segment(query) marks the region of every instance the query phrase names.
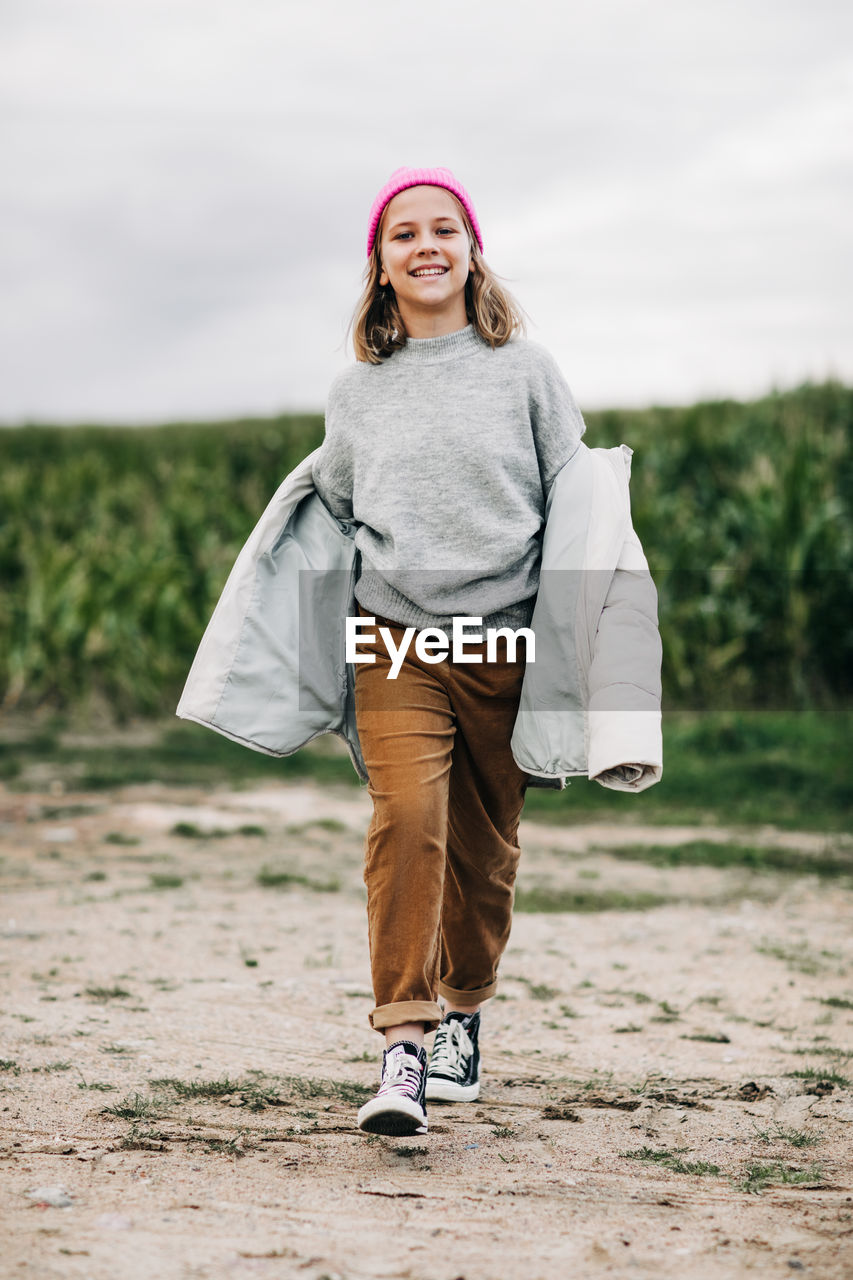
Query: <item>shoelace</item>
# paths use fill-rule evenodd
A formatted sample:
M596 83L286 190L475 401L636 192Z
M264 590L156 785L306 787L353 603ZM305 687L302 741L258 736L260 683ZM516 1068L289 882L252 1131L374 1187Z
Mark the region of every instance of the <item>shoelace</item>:
M469 1058L473 1052L473 1044L466 1030L458 1019L448 1023L442 1023L437 1031L430 1063L430 1069L442 1073L456 1073L462 1069L462 1057Z
M422 1067L411 1054L402 1054L386 1063L386 1069L377 1096L381 1096L392 1091L401 1090L406 1095L416 1099L419 1095L422 1075Z

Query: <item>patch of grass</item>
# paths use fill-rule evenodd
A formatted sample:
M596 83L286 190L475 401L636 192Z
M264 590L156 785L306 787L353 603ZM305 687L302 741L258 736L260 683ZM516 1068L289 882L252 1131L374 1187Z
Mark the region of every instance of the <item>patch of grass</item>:
M110 1083L99 1081L87 1081L83 1077L77 1084L78 1089L92 1091L102 1092L115 1091L116 1086Z
M661 1011L660 1015L653 1015L650 1020L654 1022L659 1022L664 1023L679 1020L681 1016L679 1010L673 1006L668 1001L664 1000L657 1003Z
M186 821L182 821L173 825L170 829L170 834L180 837L202 840L213 839L221 839L240 835L246 837L261 837L266 836L267 832L265 828L257 824L244 824L235 828L203 828L194 823Z
M494 1138L501 1139L510 1138L515 1136L515 1129L510 1125L500 1125L494 1124L491 1131Z
M318 881L299 873L267 866L263 866L256 876L256 882L260 887L278 889L297 886L306 888L314 892L325 893L336 892L340 890L340 881L334 877L324 881Z
M59 1060L45 1064L41 1067L41 1071L48 1074L65 1072L71 1069L73 1065L71 1061L67 1060Z
M103 842L113 845L126 847L137 846L141 843L141 838L136 836L132 836L122 832L113 831L106 834L103 838Z
M851 798L848 761L852 713L843 707L837 711L673 711L664 713L663 730L668 772L666 786L652 787L636 796L612 792L585 778L574 778L562 794L531 787L526 795L525 816L529 819L569 825L594 817L653 825L733 824L770 825L788 829L848 832L851 825Z
M184 878L179 875L168 873L150 873L149 878L150 889L161 890L180 888L184 885Z
M319 818L303 823L286 826L286 835L301 835L318 828L332 834L341 834L346 832L348 828L345 823L335 818Z
M784 1126L775 1121L770 1128L764 1129L755 1128L756 1137L763 1142L770 1143L776 1141L784 1141L796 1148L810 1147L819 1144L824 1136L812 1130L799 1129Z
M107 880L107 874L102 870L94 870L87 873L84 877L84 882L103 882Z
M7 1059L0 1059L0 1071L7 1072L17 1076L20 1072L21 1069L15 1060Z
M853 1050L839 1048L835 1046L815 1044L809 1047L783 1048L782 1051L793 1055L804 1056L827 1056L845 1060L853 1058Z
M809 997L809 999L816 1000L820 1003L831 1008L846 1010L853 1010L853 1000L841 997Z
M228 1077L210 1081L184 1081L174 1078L159 1078L151 1081L152 1088L169 1091L178 1099L215 1099L231 1095L251 1111L261 1111L269 1107L287 1105L295 1099L322 1098L328 1100L336 1100L349 1104L359 1104L374 1095L372 1089L354 1082L283 1075L270 1076L259 1072L253 1074L251 1079L232 1079Z
M112 1043L100 1045L100 1051L112 1055L122 1055L131 1053L136 1051L130 1046L121 1044Z
M205 830L196 824L186 821L179 821L170 828L169 834L183 838L202 839L221 837L227 833L221 829Z
M804 941L795 944L764 939L755 949L758 953L774 957L784 962L793 970L812 976L825 972L827 959L838 960L842 958L839 954L824 949L817 953Z
M673 898L649 892L626 893L616 890L605 890L599 891L535 886L530 888L517 887L515 898L515 911L525 913L592 913L610 911L645 911L670 903Z
M113 1106L102 1108L102 1114L114 1116L121 1119L136 1120L157 1118L162 1114L163 1102L158 1098L146 1097L136 1092L134 1095L126 1097L121 1101Z
M236 1137L226 1138L209 1138L202 1140L205 1152L209 1154L222 1154L240 1158L246 1155L249 1148L245 1140L245 1136L241 1134Z
M797 1185L819 1183L823 1180L822 1168L817 1164L813 1164L806 1169L793 1169L785 1166L778 1162L768 1164L752 1164L745 1171L740 1180L735 1183L736 1189L753 1194L759 1193L770 1185Z
M216 1080L207 1081L197 1080L186 1081L169 1077L152 1079L150 1083L155 1088L169 1090L177 1097L182 1099L217 1098L235 1093L241 1090L240 1082L226 1076Z
M85 790L98 790L140 783L162 782L173 786L206 787L220 783L238 787L266 778L280 782L282 778L310 778L322 783L344 784L356 788L359 781L346 750L338 740L327 735L289 757L277 758L253 751L194 724L176 724L171 714L160 730L155 729L145 742L123 740L120 729L93 746L64 738L64 723L58 721L53 735L30 734L9 745L0 742L0 775L8 778L16 791L42 791L43 771L30 775L29 764L52 765L54 777ZM165 698L170 708L181 688L179 683ZM189 659L198 639L195 635L182 663Z
M640 1025L631 1023L614 1028L614 1033L620 1034L635 1033L641 1032L645 1029Z
M694 866L709 866L718 868L741 867L759 871L780 871L798 874L812 874L827 877L853 873L853 856L844 851L811 854L805 851L781 847L768 847L742 844L735 841L721 841L698 839L674 845L633 843L620 845L611 843L592 846L593 851L605 853L617 859L661 867Z
M679 1037L683 1039L701 1042L726 1044L731 1043L730 1037L724 1033L708 1033L683 1034Z
M111 987L97 986L93 985L85 987L85 994L96 1001L104 1003L113 999L126 999L131 998L131 992L117 985Z
M851 1081L846 1077L833 1070L817 1067L809 1067L786 1073L787 1077L801 1079L819 1084L823 1083L837 1086L843 1088L850 1087Z
M560 994L558 990L543 983L538 984L529 985L529 993L532 998L541 1001L547 1001L556 997Z
M679 1157L689 1148L680 1148L673 1151L657 1150L645 1146L622 1153L622 1158L633 1159L644 1162L658 1164L673 1172L698 1176L719 1176L720 1170L718 1166L708 1161L685 1162Z

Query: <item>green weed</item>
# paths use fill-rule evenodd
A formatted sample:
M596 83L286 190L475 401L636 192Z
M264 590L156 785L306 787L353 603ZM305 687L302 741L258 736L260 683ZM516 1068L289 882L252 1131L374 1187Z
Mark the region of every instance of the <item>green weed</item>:
M754 948L758 953L776 958L787 964L789 968L807 975L813 976L825 972L826 966L822 958L812 950L806 942L802 942L794 944L786 943L776 943L766 940Z
M318 829L333 834L341 834L346 832L348 828L344 822L334 818L318 818L307 822L287 826L286 833L291 836L303 835L314 829Z
M314 880L305 875L287 870L265 866L256 874L256 882L260 887L277 889L297 886L306 888L314 892L323 893L337 892L340 888L340 881L333 877L323 881Z
M735 842L698 839L677 845L639 844L618 845L612 844L592 846L595 851L606 853L614 858L661 867L692 866L710 866L719 868L742 867L758 871L781 871L799 874L812 874L829 877L853 873L853 857L845 851L835 853L813 854L793 849L746 845Z
M685 1162L679 1156L689 1148L679 1148L674 1151L656 1150L645 1146L643 1147L622 1153L623 1158L658 1164L673 1172L698 1176L717 1176L721 1173L718 1166L710 1162L705 1161Z
M833 1070L817 1067L809 1067L786 1073L787 1077L805 1080L819 1084L828 1084L845 1088L851 1085L851 1080Z
M560 994L558 990L543 983L538 984L529 985L529 993L532 998L541 1001L548 1001L555 998Z
M184 878L179 875L167 873L151 873L149 876L149 884L152 889L161 890L180 888L184 885Z
M164 1108L161 1099L147 1097L135 1092L134 1095L125 1097L122 1101L114 1105L102 1109L102 1114L114 1116L118 1118L131 1120L150 1119L158 1118Z
M819 1144L823 1139L822 1135L812 1130L798 1129L784 1126L775 1121L769 1128L763 1129L755 1128L756 1137L763 1142L770 1143L776 1141L784 1141L796 1148L804 1148Z
M672 899L662 895L648 892L626 893L616 890L593 891L540 886L530 888L520 887L516 888L515 911L523 913L592 913L610 911L645 911L670 903Z
M117 985L109 987L91 985L85 988L85 994L91 998L99 1002L106 1002L113 999L126 999L131 998L131 992Z
M796 1185L820 1183L823 1177L822 1170L818 1164L813 1164L806 1170L791 1169L776 1162L769 1164L753 1164L748 1167L740 1179L734 1183L737 1190L757 1195L769 1185Z

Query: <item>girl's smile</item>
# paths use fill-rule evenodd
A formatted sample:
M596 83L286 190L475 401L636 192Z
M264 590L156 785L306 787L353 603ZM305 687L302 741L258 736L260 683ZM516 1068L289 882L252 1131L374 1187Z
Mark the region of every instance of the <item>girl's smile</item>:
M466 228L454 197L444 189L425 185L406 189L389 202L383 218L380 242L382 268L379 284L392 287L408 335L412 337L437 336L464 328L468 322L465 300L465 287L471 264L471 248Z

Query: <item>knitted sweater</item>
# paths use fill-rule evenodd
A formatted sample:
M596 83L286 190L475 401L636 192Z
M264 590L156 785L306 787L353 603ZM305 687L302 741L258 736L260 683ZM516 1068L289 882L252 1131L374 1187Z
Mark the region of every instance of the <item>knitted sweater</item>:
M450 335L412 340L379 365L357 362L333 381L328 399L325 438L313 468L314 483L323 501L336 517L358 523L354 539L361 553L361 575L355 589L356 600L368 611L404 625L450 629L454 615L480 616L484 626L528 626L537 590L545 503L552 479L574 453L585 430L582 416L552 356L537 344L518 338L492 350L471 325Z

